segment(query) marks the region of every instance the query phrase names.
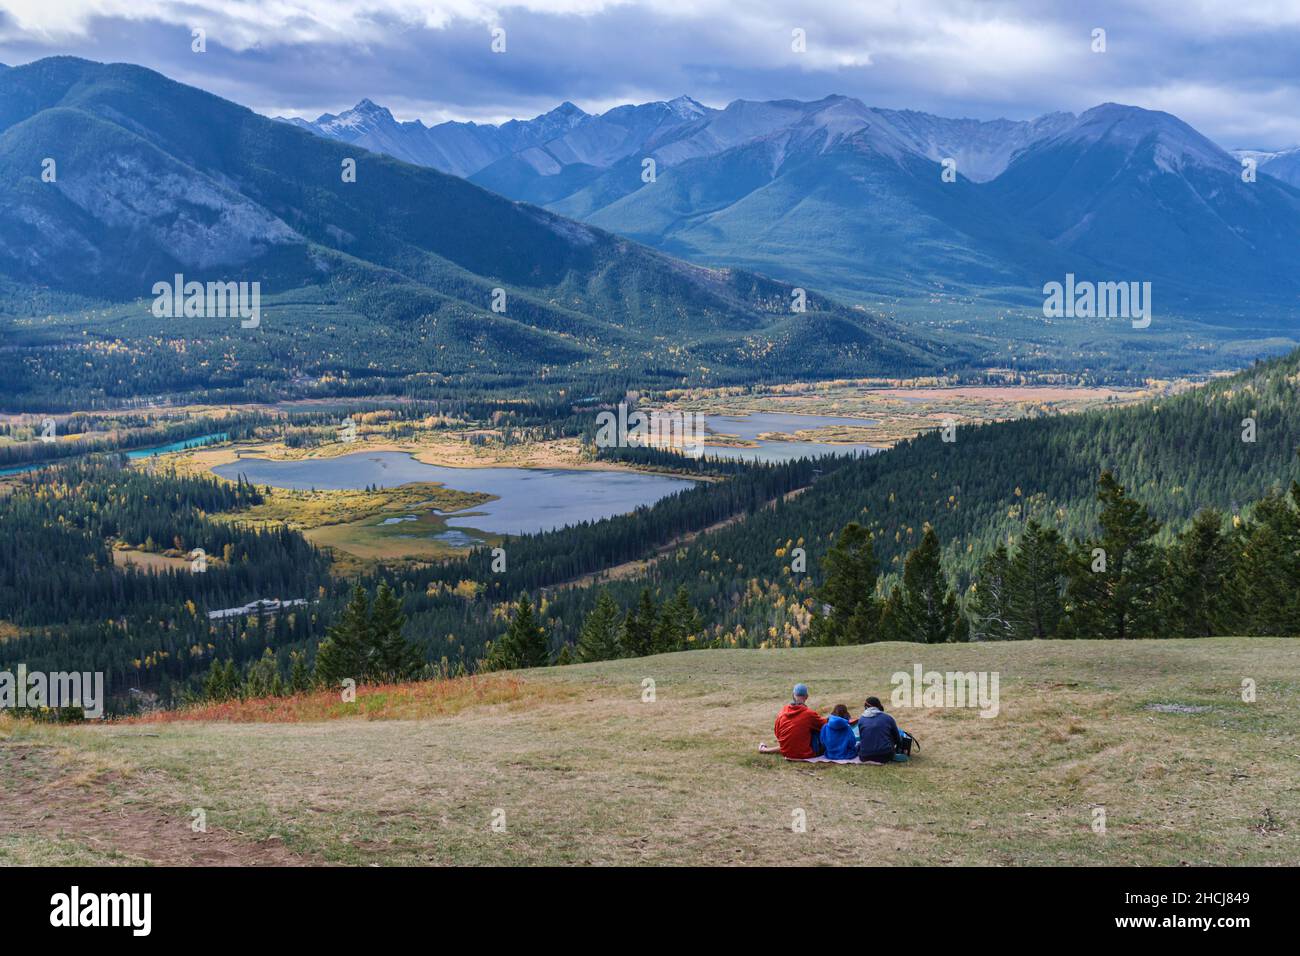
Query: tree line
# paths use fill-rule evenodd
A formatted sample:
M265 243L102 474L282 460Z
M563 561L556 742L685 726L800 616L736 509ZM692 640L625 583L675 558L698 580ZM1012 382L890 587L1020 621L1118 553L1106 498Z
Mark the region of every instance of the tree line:
M963 602L943 570L937 536L927 525L921 543L906 556L901 580L882 598L879 565L870 531L855 522L847 525L822 561L824 574L810 631L810 643L834 645L896 640L927 642L1069 638L1116 639L1300 634L1300 483L1293 482L1287 494L1271 493L1231 520L1215 508L1205 508L1164 546L1157 541L1160 524L1140 501L1134 499L1108 470L1097 480L1098 530L1067 542L1058 529L1031 518L1018 538L1001 543L983 560Z
M337 688L350 679L358 685L407 681L424 675L428 669L421 649L403 636L406 620L398 595L385 583L380 584L372 597L368 589L359 582L352 587L351 596L312 655L291 649L286 663L268 646L259 658L240 668L233 659L214 661L203 684L200 698L215 701L254 697L281 696L321 688Z

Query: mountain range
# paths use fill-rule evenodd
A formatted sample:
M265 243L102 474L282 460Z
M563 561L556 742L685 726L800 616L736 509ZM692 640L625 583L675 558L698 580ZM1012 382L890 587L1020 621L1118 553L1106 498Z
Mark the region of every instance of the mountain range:
M0 72L0 277L20 290L63 291L99 300L148 302L153 285L180 272L187 281L260 281L264 297L312 288L342 317L327 322L308 309L318 340L303 330L283 343L296 357L260 356L261 368L224 370L225 379L268 374L326 376L359 366L368 374L462 373L490 368L535 379L537 369L578 366L635 377L710 375L734 368L742 378L793 371L924 372L941 368L959 353L860 310L841 306L809 290L805 311L794 311L791 286L746 272L688 264L601 230L501 196L456 176L363 151L295 128L140 67L57 57ZM165 327L142 317L113 334L143 330L179 337L205 327L201 321ZM11 293L8 302L30 300L30 293ZM772 365L754 367L760 354Z
M510 198L531 202L702 264L740 266L833 292L851 302L879 302L882 298L964 294L1041 305L1041 286L1069 272L1098 281L1152 280L1163 308L1184 314L1258 318L1264 308L1279 326L1291 323L1300 302L1300 277L1290 265L1292 245L1300 232L1300 151L1260 153L1258 181L1243 182L1241 160L1168 113L1109 103L1077 115L1055 112L1030 121L950 119L912 111L876 109L844 95L810 102L738 100L718 110L684 96L670 101L623 106L592 116L568 102L534 119L501 124L397 122L388 110L366 99L341 115L290 121L314 132L458 175ZM646 160L654 160L653 182L643 176Z
M874 110L846 97L708 107L686 97L589 116L569 103L535 120L493 126L400 124L375 104L312 124L281 122L140 67L55 56L0 72L0 376L9 406L38 407L155 394L269 397L456 385L525 388L556 378L590 390L874 375L981 374L990 367L1126 380L1230 366L1296 345L1293 317L1300 288L1287 256L1300 227L1300 191L1266 173L1245 184L1236 158L1170 115L1114 105L1027 122L948 120L912 112ZM1042 286L1072 273L1082 280L1153 282L1156 320L1146 332L1109 320L1053 320L1042 315ZM153 287L180 274L188 281L260 282L267 317L254 334L221 318L152 316Z

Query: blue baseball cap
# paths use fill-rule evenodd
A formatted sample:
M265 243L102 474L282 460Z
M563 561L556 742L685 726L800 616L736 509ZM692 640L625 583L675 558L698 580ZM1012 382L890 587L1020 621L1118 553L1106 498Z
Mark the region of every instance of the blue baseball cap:
M809 697L809 690L806 684L798 683L793 687L793 697Z

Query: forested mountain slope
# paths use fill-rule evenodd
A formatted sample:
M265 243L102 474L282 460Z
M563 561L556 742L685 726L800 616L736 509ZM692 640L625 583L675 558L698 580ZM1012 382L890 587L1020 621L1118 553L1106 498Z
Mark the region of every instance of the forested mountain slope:
M61 57L42 60L0 74L0 295L1 315L32 316L31 301L50 294L79 295L89 303L138 301L137 309L86 311L63 324L5 323L6 391L36 390L80 360L94 341L123 344L182 367L169 377L203 388L253 380L336 377L361 357L401 375L520 371L532 378L542 368L661 370L681 378L727 368L752 377L767 368L857 372L917 372L941 368L958 350L936 345L861 310L844 309L810 292L800 312L790 286L740 271L688 265L605 232L496 195L464 180L325 139L138 67ZM149 317L156 282L172 282L176 273L191 281L258 282L269 311L257 327L242 327L221 316ZM259 342L280 336L289 354L277 362L258 354ZM220 341L204 363L187 364L177 353ZM406 354L384 342L396 334Z
M790 594L801 580L791 574L789 548L800 543L807 549L808 585L819 578L819 560L845 525L856 521L876 531L875 548L886 573L900 571L905 554L919 543L927 522L941 541L945 566L961 591L980 562L999 542L1021 534L1030 517L1058 528L1067 539L1095 532L1100 505L1096 498L1098 476L1106 469L1163 524L1160 538L1167 540L1201 509L1213 507L1235 516L1272 490L1284 491L1300 474L1296 454L1300 444L1300 351L1176 395L1125 408L956 428L953 443L932 432L834 470L800 495L695 542L655 568L654 582L666 592L685 584L697 598L729 614L757 582L776 582Z

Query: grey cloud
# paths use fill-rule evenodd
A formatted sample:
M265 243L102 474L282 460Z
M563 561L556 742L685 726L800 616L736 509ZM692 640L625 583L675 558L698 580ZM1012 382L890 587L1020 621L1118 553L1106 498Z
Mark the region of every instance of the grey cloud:
M953 0L947 3L900 4L894 18L848 12L837 3L774 4L730 5L692 17L644 3L616 6L588 16L502 9L499 20L508 30L508 53L491 54L487 23L455 18L441 30L376 13L369 19L381 41L348 43L294 42L292 30L271 31L257 44L237 51L222 45L219 18L209 32L208 53L191 54L189 29L181 24L103 17L88 21L85 37L53 46L18 32L11 18L0 22L0 62L15 64L58 52L139 63L265 112L333 113L366 96L393 109L400 118L493 118L536 115L567 99L587 108L687 94L717 106L734 99L813 98L840 92L876 105L956 116L1025 118L1057 110L1079 111L1109 99L1174 112L1226 146L1280 147L1300 141L1300 79L1292 67L1300 36L1296 25L1216 21L1210 14L1175 16L1177 8L1156 0L1143 4L1109 2L1084 5L1027 1L977 4ZM789 51L789 26L804 26L816 54L871 54L871 63L828 68L816 59L803 60ZM1025 49L980 46L1002 29L1023 32ZM1091 29L1106 28L1109 51L1099 55L1088 51Z

